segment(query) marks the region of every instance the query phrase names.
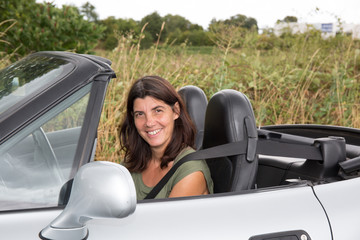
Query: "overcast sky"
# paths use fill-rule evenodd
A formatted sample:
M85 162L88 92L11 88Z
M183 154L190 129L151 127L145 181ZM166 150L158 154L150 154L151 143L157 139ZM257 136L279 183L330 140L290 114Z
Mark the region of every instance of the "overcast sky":
M183 0L179 1L163 0L50 0L60 7L64 4L73 5L79 7L88 1L95 7L95 11L99 14L100 19L104 19L110 16L117 18L140 20L145 16L156 11L162 16L169 14L182 16L191 22L202 26L206 29L212 19L223 20L227 19L237 14L241 14L256 19L260 28L267 27L273 27L276 21L287 16L296 16L299 22L316 23L325 23L336 22L338 17L346 23L355 23L360 24L360 0L215 0ZM43 0L37 0L37 2L43 2Z

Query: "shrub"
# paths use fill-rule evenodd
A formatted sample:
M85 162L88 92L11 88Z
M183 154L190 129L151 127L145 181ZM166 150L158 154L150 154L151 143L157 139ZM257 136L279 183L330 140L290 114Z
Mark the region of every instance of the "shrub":
M16 20L16 25L9 30L3 40L11 44L5 45L1 45L0 51L11 53L19 44L19 48L16 52L17 55L23 56L32 52L46 50L70 50L82 53L90 52L96 45L104 29L101 25L97 25L84 19L77 8L63 5L62 9L56 8L54 4L50 3L39 4L32 0L19 0L15 1L2 1L1 8L7 9L0 17L0 21L11 19ZM0 31L3 31L9 25L3 25Z

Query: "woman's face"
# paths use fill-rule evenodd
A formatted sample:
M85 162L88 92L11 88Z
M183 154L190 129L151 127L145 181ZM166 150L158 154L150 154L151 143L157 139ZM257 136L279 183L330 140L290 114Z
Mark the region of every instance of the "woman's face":
M179 116L179 105L177 102L174 106L174 110L167 104L163 101L149 96L144 97L146 98L136 98L134 102L134 107L133 112L135 125L139 134L150 146L152 150L160 151L164 152L171 139L173 133L174 127L174 122Z

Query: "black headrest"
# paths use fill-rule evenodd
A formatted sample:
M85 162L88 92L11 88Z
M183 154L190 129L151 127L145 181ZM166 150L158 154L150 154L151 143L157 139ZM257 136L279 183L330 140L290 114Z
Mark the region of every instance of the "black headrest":
M201 146L203 139L204 125L205 115L207 104L207 98L203 90L198 87L190 85L182 87L179 91L179 93L182 97L185 103L188 112L197 130L195 142L196 147L198 150Z
M242 140L246 140L247 145L253 145L251 151L247 153L249 156L245 155L230 157L226 157L219 159L211 159L207 161L209 165L214 183L214 192L221 192L250 189L254 185L257 168L257 158L255 155L257 136L257 132L253 110L250 102L244 94L234 90L223 90L213 95L208 104L205 121L204 132L204 137L202 147L203 149L231 142L236 142ZM252 161L248 161L250 157Z

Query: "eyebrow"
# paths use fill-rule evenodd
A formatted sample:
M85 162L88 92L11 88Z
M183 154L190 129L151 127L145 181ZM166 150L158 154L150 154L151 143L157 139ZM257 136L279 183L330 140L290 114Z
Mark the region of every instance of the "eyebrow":
M158 105L154 107L150 110L155 110L159 108L163 108L164 110L165 107L161 105ZM133 113L144 112L142 111L133 111Z
M155 110L159 108L166 108L164 106L160 105L159 105L155 107L150 110Z

